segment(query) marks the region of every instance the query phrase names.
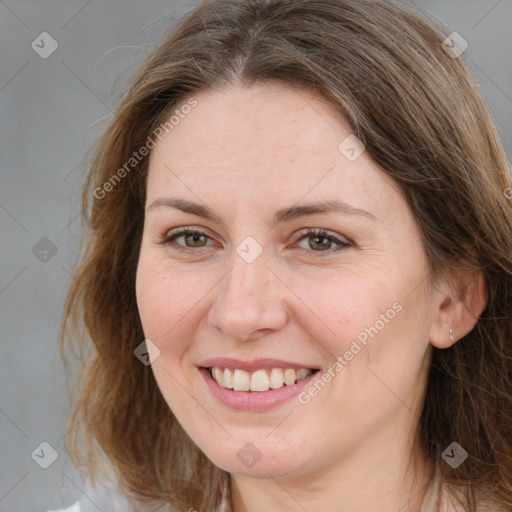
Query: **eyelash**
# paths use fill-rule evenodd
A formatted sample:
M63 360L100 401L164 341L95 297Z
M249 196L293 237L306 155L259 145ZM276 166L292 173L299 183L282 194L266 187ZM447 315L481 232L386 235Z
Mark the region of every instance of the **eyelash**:
M298 233L298 234L295 238L295 243L309 237L325 238L339 245L337 249L333 251L317 251L300 248L301 252L312 253L316 253L320 258L326 253L329 255L353 246L352 244L346 241L341 240L323 229L306 228ZM178 238L188 235L194 235L205 236L211 239L205 232L199 230L185 227L187 228L180 228L170 234L166 234L158 239L157 243L161 245L168 246ZM194 250L194 248L179 245L174 243L172 249L173 251L182 252L195 252L201 254L203 247L197 248L199 250Z

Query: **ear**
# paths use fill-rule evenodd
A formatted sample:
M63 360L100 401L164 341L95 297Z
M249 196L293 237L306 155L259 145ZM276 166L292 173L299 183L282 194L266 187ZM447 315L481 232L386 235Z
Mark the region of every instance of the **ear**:
M487 304L487 292L483 273L474 271L466 272L462 275L452 276L440 287L438 292L434 294L433 313L433 321L429 341L435 347L441 349L449 348L473 329ZM450 339L450 328L453 332L453 340Z

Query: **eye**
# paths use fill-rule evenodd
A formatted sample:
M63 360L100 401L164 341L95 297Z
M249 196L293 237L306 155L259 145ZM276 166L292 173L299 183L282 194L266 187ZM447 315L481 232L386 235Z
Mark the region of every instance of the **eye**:
M331 254L353 246L347 240L339 238L322 229L315 229L309 228L298 233L297 238L299 241L308 240L307 248L300 248L309 252L318 252ZM338 249L329 251L333 244L338 245Z
M202 231L190 228L180 228L172 232L167 234L157 240L157 243L166 246L172 246L172 250L175 250L179 252L184 252L191 249L207 247L206 242L210 237ZM181 238L184 238L185 245L175 243L175 241Z
M169 247L174 251L183 252L204 252L199 250L208 246L207 242L212 239L203 231L193 228L185 227L166 234L157 240L157 243ZM309 239L307 248L301 247L300 251L331 254L353 246L347 240L339 238L322 229L307 228L298 233L295 237L299 242ZM333 243L339 247L335 250L331 250ZM183 238L184 244L175 242Z

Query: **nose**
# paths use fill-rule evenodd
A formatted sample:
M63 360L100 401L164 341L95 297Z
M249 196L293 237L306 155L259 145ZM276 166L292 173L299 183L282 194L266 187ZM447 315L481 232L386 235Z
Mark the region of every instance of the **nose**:
M286 324L288 315L285 303L285 294L288 289L268 265L264 253L251 263L247 262L237 254L234 255L232 267L216 289L218 294L209 312L208 320L210 325L222 332L226 337L239 341L252 341L281 328Z

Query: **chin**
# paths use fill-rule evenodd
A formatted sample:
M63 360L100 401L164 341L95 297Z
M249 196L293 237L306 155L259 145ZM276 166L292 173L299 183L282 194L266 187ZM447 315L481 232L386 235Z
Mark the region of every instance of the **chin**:
M210 438L203 441L199 448L213 464L226 472L258 478L281 478L289 476L297 476L304 473L304 468L308 466L303 448L299 450L287 444L279 443L277 446L275 440L266 439L262 437L248 435L237 438L230 438L220 450L220 444Z

